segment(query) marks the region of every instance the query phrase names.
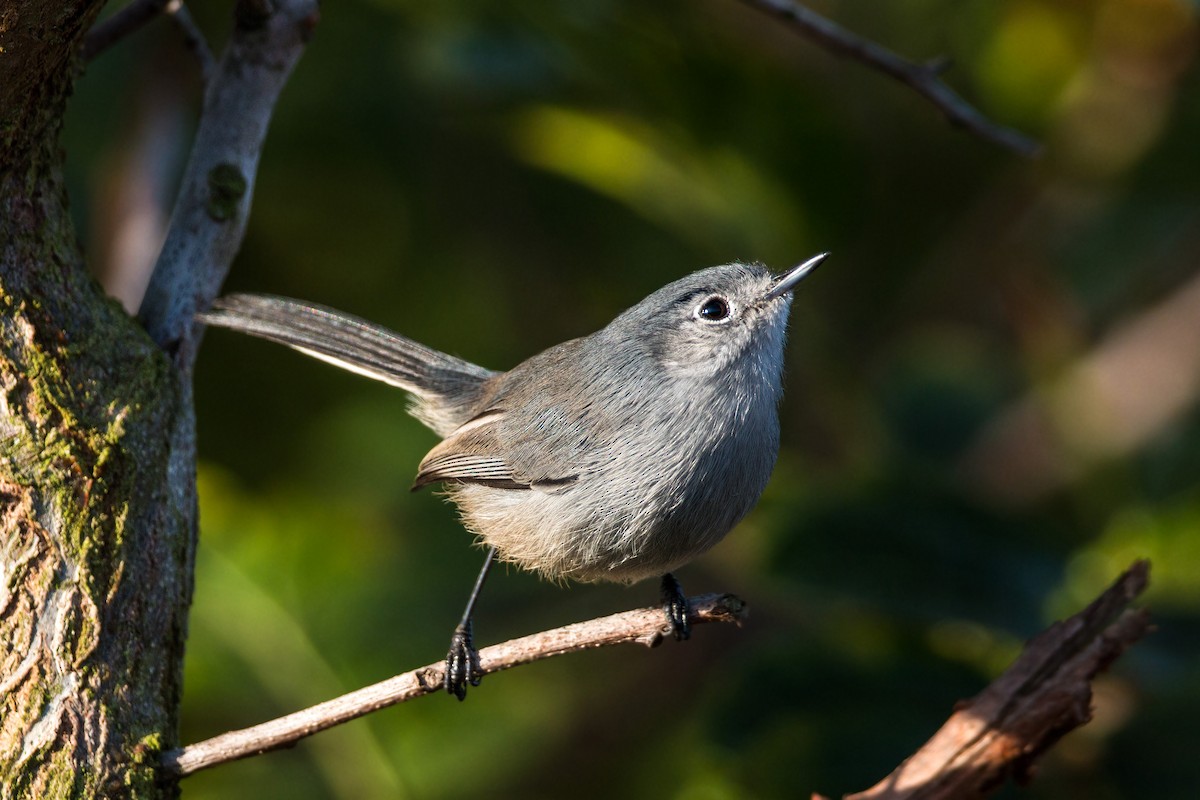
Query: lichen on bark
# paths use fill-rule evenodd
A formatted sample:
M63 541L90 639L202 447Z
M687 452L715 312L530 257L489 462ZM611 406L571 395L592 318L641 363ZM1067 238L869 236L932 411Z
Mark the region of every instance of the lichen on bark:
M196 498L168 468L189 447L190 417L181 377L141 328L87 276L68 213L57 140L63 106L75 74L72 52L101 4L93 0L48 2L0 0L0 134L6 145L0 167L0 798L161 797L174 795L176 787L156 780L156 752L175 743L186 609L190 598ZM15 89L37 80L37 90L20 97Z
M188 600L193 511L174 507L166 496L170 429L179 410L180 393L170 364L142 330L91 282L79 265L68 223L50 219L38 231L7 231L0 282L0 493L5 503L0 561L0 642L0 780L4 796L95 796L127 793L134 748L151 734L174 740L183 621Z

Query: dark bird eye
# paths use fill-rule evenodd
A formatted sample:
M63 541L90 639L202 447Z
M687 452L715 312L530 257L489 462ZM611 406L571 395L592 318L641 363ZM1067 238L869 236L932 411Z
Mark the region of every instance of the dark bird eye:
M702 318L708 321L718 321L726 319L730 313L730 308L727 302L722 298L718 296L714 296L705 301L697 310L697 315Z

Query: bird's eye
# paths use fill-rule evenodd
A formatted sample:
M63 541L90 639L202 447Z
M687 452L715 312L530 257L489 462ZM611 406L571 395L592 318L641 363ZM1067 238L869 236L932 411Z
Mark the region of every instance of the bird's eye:
M723 298L719 296L712 296L696 309L696 315L700 318L710 322L716 322L721 321L729 317L730 313L730 307L727 301Z

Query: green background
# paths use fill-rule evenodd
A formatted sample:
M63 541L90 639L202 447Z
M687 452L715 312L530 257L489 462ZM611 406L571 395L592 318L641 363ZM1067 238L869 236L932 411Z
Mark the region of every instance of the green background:
M701 627L689 643L579 654L490 677L460 705L440 693L321 734L290 750L220 767L185 781L184 798L564 797L781 798L861 790L885 775L1010 661L1025 638L1083 605L1138 556L1154 559L1149 604L1159 629L1097 682L1096 720L1045 758L1024 796L1040 798L1191 798L1200 784L1200 419L1196 404L1200 321L1200 80L1196 71L1197 4L1180 0L1025 0L823 5L840 23L914 58L953 57L947 80L990 116L1042 140L1043 157L1027 161L950 127L926 101L879 73L830 55L740 2L431 3L348 0L325 3L317 32L281 99L264 152L247 237L226 288L286 294L344 309L496 370L601 325L654 289L694 269L740 258L782 269L824 249L834 256L799 292L792 313L779 466L758 508L721 546L678 573L688 592L735 591L752 605L747 625ZM482 557L440 497L407 489L434 436L405 414L402 394L266 343L216 330L206 336L197 374L202 532L186 672L182 738L190 742L279 715L440 658ZM148 113L175 126L159 163L168 197L199 105L200 85L176 30L160 20L90 66L72 100L65 143L80 234L95 263L104 263L108 200ZM556 587L510 568L493 574L476 621L481 645L654 601L656 585ZM216 47L228 31L228 3L192 9ZM1124 356L1108 384L1093 378L1110 354Z

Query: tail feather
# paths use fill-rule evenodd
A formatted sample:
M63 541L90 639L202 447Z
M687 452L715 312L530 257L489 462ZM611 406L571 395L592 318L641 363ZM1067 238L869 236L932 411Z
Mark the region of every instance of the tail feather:
M402 388L415 396L414 415L443 435L461 423L458 418L467 413L482 390L482 384L496 373L466 361L427 347L365 320L324 307L277 296L250 294L234 294L217 299L209 311L198 314L197 318L209 325L224 327L283 344L352 372Z

